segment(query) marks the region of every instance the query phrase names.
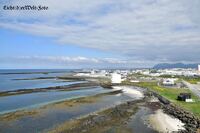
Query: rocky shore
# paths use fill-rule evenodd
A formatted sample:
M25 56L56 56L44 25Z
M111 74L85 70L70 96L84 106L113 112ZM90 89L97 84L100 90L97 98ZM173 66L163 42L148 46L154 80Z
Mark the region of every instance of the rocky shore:
M176 118L177 118L182 121L185 125L185 130L181 130L178 132L183 133L197 133L197 132L200 128L200 118L198 118L193 114L188 111L185 110L180 107L175 105L172 103L167 99L157 93L153 91L148 90L150 91L148 91L148 96L152 96L157 97L161 104L161 108L163 109L165 113L173 116Z
M88 87L92 87L99 86L99 84L94 82L90 82L86 83L79 83L68 85L61 86L49 87L43 88L27 89L21 89L17 90L9 91L0 92L0 97L5 96L17 95L21 94L25 94L39 92L44 92L53 90L62 91L67 91L76 90L83 89Z
M176 118L177 118L182 121L185 125L186 126L184 126L186 130L182 130L178 132L183 133L196 133L197 131L200 127L200 119L198 118L188 111L186 111L180 107L177 106L173 104L168 100L165 98L154 92L150 92L153 96L157 97L162 104L161 105L163 106L161 106L165 113L166 113L175 117Z
M185 125L185 129L187 130L180 131L178 132L183 133L196 133L197 131L200 127L200 119L196 117L191 113L182 109L179 107L172 104L167 104L169 105L163 105L162 107L165 112L166 113L171 115L177 118L182 121Z

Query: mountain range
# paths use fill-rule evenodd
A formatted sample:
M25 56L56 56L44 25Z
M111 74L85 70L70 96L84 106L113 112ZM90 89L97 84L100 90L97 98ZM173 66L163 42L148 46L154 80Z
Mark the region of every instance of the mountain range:
M158 64L153 67L153 69L162 69L177 68L197 68L198 66L198 64L191 64L177 63L172 64L170 63L160 63L162 64Z

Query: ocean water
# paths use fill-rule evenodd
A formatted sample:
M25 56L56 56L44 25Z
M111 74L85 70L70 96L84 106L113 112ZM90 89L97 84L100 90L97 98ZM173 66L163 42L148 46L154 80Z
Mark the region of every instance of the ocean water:
M15 90L22 89L27 89L42 88L54 86L66 85L74 83L72 82L63 82L62 80L50 79L46 79L28 80L15 80L18 79L26 79L44 77L54 77L67 75L71 74L73 70L68 70L56 69L58 70L52 69L47 70L41 69L24 69L20 70L0 70L0 92L5 91Z
M31 73L36 73L34 74L41 73L60 73L67 72L67 73L75 71L77 69L0 69L0 74L9 74L24 73L24 74L28 73L26 74Z

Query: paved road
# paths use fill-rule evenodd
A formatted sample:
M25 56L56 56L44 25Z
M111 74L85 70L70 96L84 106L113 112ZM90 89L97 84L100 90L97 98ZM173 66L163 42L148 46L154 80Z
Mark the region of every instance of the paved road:
M184 84L196 95L200 98L200 85L198 84L190 84L189 82L183 81Z

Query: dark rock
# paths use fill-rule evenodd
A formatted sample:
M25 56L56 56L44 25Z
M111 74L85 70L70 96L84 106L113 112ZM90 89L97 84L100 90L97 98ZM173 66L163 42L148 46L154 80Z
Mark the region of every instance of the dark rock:
M182 118L182 122L186 123L187 122L187 118L183 117L185 118Z

